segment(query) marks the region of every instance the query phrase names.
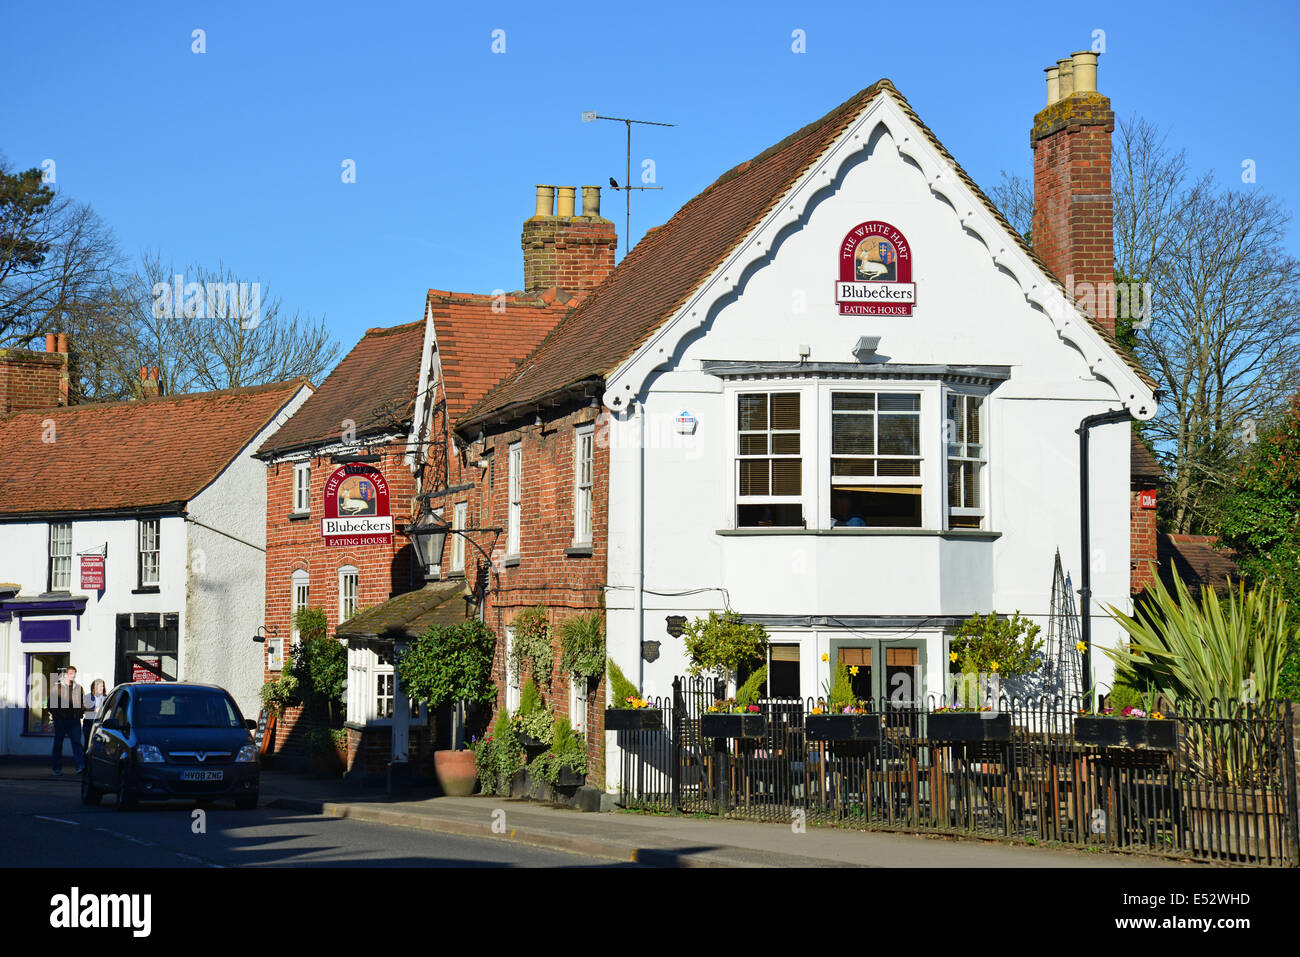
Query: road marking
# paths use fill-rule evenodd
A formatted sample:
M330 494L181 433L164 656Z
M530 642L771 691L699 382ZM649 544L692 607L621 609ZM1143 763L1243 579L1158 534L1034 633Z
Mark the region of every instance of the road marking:
M36 814L32 816L37 819L64 824L75 826L79 826L79 822Z
M208 867L225 869L223 865L195 856L180 852L172 851L175 855L182 859L196 863Z
M158 846L155 843L142 840L130 835L104 828L96 828L97 831L104 833L117 838L122 839L141 846L152 847Z

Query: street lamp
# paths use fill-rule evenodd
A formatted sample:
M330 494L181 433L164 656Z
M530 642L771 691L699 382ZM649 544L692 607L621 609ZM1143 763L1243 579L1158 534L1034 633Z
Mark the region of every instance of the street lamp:
M451 530L449 526L442 522L438 516L426 510L416 523L408 527L404 533L410 540L415 551L417 560L424 572L426 578L434 577L438 574L435 570L439 568L447 534Z

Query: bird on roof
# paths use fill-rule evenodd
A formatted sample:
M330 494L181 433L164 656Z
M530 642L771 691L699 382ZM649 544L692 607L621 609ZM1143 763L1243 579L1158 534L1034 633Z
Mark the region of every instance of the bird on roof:
M609 179L609 183L611 187L617 190L621 188L615 178L611 177Z

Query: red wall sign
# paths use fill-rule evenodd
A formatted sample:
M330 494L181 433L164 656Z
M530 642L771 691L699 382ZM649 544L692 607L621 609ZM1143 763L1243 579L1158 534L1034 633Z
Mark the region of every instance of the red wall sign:
M1156 490L1144 490L1139 492L1139 507L1142 509L1155 509L1157 506L1157 494Z
M835 297L841 315L864 316L910 316L916 300L916 288L912 280L911 248L903 234L890 224L879 221L867 221L856 226L845 236L840 248L839 276L835 288Z
M322 532L326 546L392 545L393 527L387 482L379 470L370 465L348 464L340 467L327 479L324 489Z
M105 556L86 556L80 556L81 590L86 591L102 591L105 587Z
M160 661L159 656L142 656L132 661L132 682L152 683L161 682Z

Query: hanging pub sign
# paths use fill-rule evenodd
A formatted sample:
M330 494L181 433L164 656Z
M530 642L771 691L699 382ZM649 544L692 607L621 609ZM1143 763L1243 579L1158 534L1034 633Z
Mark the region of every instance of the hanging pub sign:
M912 280L911 250L906 238L892 225L879 221L867 221L856 226L845 236L840 248L839 276L835 288L835 298L841 315L858 316L910 316L916 300L916 288Z
M322 533L326 546L391 545L393 540L393 523L390 506L388 485L382 474L373 466L361 464L347 464L336 469L327 480L324 487Z

